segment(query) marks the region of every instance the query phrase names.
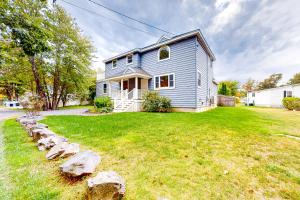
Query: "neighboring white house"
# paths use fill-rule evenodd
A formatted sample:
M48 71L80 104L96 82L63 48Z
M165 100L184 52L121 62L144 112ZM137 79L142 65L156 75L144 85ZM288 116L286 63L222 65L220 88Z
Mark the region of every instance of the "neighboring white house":
M300 99L300 84L296 84L294 85L286 85L275 88L268 89L249 92L248 92L247 96L246 105L251 105L269 107L282 107L282 99L285 97L299 97Z

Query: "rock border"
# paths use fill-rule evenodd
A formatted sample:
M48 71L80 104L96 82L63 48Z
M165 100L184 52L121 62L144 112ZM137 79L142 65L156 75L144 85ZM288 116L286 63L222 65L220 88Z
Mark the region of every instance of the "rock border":
M46 155L46 157L49 161L57 158L61 159L70 158L59 167L62 175L73 177L82 177L94 173L98 164L101 162L101 157L97 154L89 150L81 151L78 143L68 143L68 139L60 136L48 129L48 125L37 122L43 118L39 117L31 117L25 115L16 119L21 125L32 139L33 142L37 142L37 146L40 151L44 151L49 150ZM113 171L103 171L98 173L95 177L89 178L87 181L87 198L90 200L98 199L109 200L119 200L124 197L126 189L123 178Z

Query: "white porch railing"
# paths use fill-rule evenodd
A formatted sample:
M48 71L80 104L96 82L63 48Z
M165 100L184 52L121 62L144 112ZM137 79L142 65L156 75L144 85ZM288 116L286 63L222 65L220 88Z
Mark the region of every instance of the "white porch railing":
M147 90L145 89L137 89L135 88L128 92L128 89L124 90L112 90L110 95L114 102L114 107L115 109L120 107L123 108L124 108L125 103L126 105L125 101L137 100L141 100L143 97L143 96ZM131 109L133 109L132 107Z

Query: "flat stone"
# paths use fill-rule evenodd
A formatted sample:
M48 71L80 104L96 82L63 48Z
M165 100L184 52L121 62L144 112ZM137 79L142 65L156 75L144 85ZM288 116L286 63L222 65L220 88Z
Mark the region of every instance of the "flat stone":
M119 200L123 198L125 194L126 189L124 180L117 173L113 171L106 171L104 172L99 172L96 177L95 177L88 179L88 190L87 195L89 200Z
M28 116L24 115L22 116L21 116L17 118L16 119L17 122L20 122L20 120L28 118L26 117Z
M28 135L32 137L33 134L32 133L33 130L38 129L44 129L48 128L48 125L40 123L36 123L38 124L31 125L27 125L26 128L26 129L28 133Z
M68 140L62 137L59 137L55 135L53 136L48 137L44 138L40 138L42 139L38 140L38 144L37 145L39 150L42 151L49 149L60 143L65 142Z
M33 141L37 141L43 138L51 137L52 136L56 136L56 134L50 130L46 128L37 128L31 131L31 132L33 140Z
M22 120L21 118L19 122L23 125L32 124L36 124L36 120L32 118L22 118Z
M60 170L63 174L67 176L76 177L85 175L93 173L100 162L102 158L95 153L91 151L87 150L87 151L80 152L74 155L68 160L60 166Z
M65 150L69 144L66 142L62 142L52 147L48 153L46 154L46 158L49 160L53 159L61 155Z
M49 152L47 153L46 158L49 160L56 158L59 156L63 158L65 158L69 156L73 155L79 152L79 144L74 143L70 144L66 142L62 142L58 144L51 148Z

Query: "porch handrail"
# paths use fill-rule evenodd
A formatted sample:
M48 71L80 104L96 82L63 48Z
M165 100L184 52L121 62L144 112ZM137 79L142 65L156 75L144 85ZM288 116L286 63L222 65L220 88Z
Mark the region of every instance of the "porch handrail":
M133 100L135 89L136 88L132 89L129 93L128 91L127 98L127 99L131 100L132 98Z

